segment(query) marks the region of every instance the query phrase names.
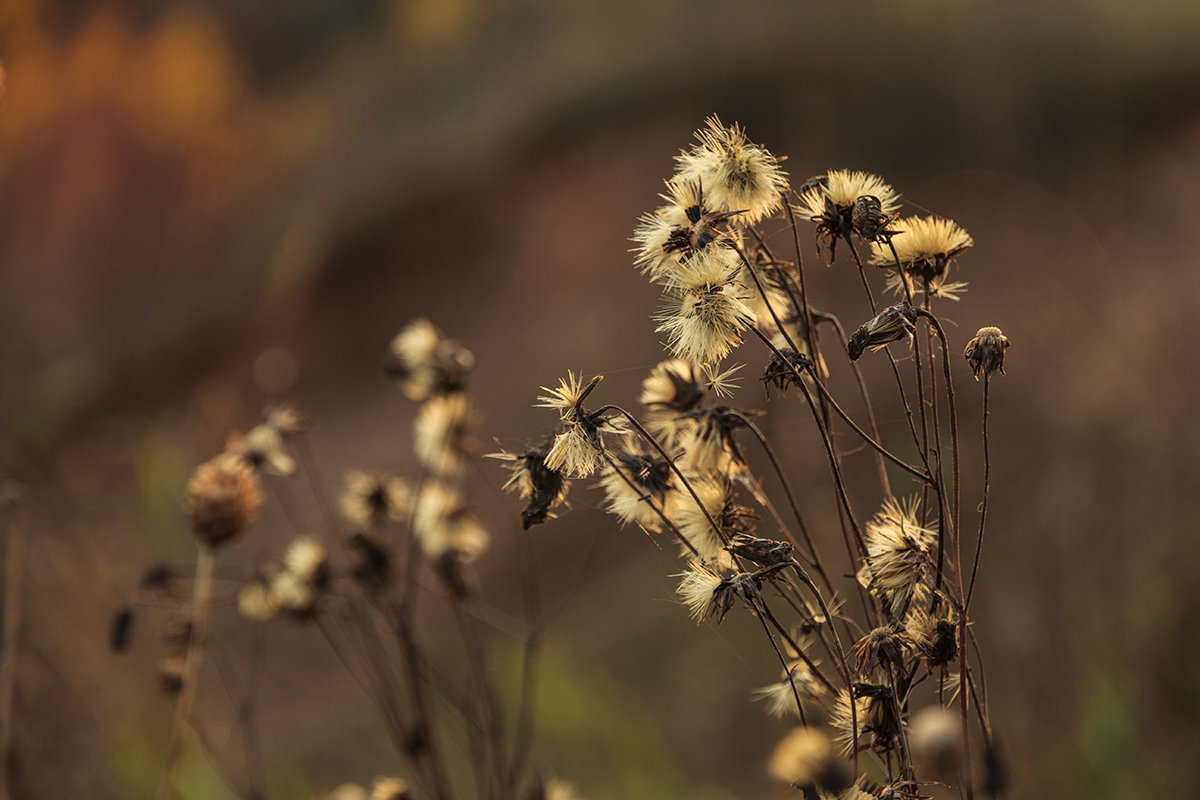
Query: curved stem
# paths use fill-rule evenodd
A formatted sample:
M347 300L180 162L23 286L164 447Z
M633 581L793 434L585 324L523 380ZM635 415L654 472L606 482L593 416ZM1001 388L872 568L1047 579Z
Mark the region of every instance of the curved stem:
M837 403L824 386L817 382L817 387L822 393L826 400L842 420L848 424L856 433L880 455L906 471L918 479L927 483L933 480L932 476L917 469L908 464L893 454L876 441L873 437L859 427ZM808 370L815 377L815 367L809 365Z

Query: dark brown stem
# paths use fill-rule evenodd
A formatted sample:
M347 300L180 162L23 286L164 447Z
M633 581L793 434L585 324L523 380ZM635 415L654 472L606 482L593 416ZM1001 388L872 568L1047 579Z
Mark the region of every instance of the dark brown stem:
M11 502L6 510L1 507L4 501L0 498L0 509L12 513L12 519L7 526L4 589L2 663L0 667L0 777L0 800L8 800L11 796L13 726L15 718L13 712L22 612L23 580L26 542L24 520L24 508L16 508L16 501ZM0 493L8 488L0 484Z
M989 411L989 387L990 377L985 370L983 382L982 440L983 444L983 494L980 509L979 528L976 547L964 607L969 609L975 586L983 543L989 490L989 474L990 470L988 429Z
M810 534L803 520L796 498L784 471L773 449L760 428L749 418L739 412L733 412L735 416L751 431L768 457L782 485L791 509L796 519L807 548L820 575L828 590L832 593L833 589ZM798 547L798 543L788 535L792 544Z
M924 473L908 464L893 454L876 441L872 436L860 428L837 403L825 387L816 381L818 388L833 409L843 421L882 457L903 469L924 483L930 483L933 479L928 473ZM815 381L815 366L808 366L809 373L813 375Z

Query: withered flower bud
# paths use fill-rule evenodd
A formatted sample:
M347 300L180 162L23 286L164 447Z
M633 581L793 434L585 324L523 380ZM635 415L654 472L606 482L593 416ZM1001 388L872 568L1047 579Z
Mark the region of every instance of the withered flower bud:
M163 563L156 563L147 568L138 584L142 590L169 593L173 590L175 578L174 571L171 566Z
M872 195L863 195L856 200L852 210L851 218L852 230L860 236L865 241L886 241L894 232L888 230L888 226L897 216L883 213L880 199Z
M935 665L947 665L957 657L958 651L956 632L956 627L952 622L943 619L937 621L929 648L929 661Z
M128 605L123 605L116 611L111 619L109 633L109 646L112 651L117 653L125 651L129 645L134 617L134 612L132 607Z
M886 309L873 318L860 326L851 337L847 344L848 353L851 360L856 361L862 354L866 348L879 349L889 343L910 337L913 333L917 317L916 310L909 303L900 303Z
M236 538L255 518L263 500L258 480L252 468L239 456L225 453L199 466L194 473L186 492L185 511L191 521L193 533L204 545L214 548Z
M1003 366L1005 352L1010 343L1008 339L999 328L990 326L979 329L975 337L970 340L964 352L965 360L972 369L977 381L982 371L988 377L998 371L1001 375L1005 374Z
M160 659L158 666L158 675L161 688L169 695L177 694L183 686L184 664L184 656L172 655Z
M726 548L732 554L744 558L761 567L782 566L790 566L793 562L793 549L791 543L756 537L746 534L737 534L732 537Z
M774 386L781 391L785 390L788 385L799 386L800 381L797 373L802 374L814 364L809 357L789 348L781 348L777 354L773 356L764 371L761 379L765 386Z
M387 584L390 574L390 557L388 552L369 535L362 533L354 533L347 539L347 545L351 555L352 565L351 574L355 581L369 590L380 590Z

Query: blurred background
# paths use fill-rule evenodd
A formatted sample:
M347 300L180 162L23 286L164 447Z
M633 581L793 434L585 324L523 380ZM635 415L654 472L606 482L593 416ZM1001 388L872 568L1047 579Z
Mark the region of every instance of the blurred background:
M628 238L706 116L715 112L782 156L795 182L834 167L883 174L914 213L940 213L964 225L977 245L958 260L966 298L942 311L958 350L980 325L999 325L1011 339L1007 377L992 383L992 492L982 576L972 615L985 655L991 712L1021 798L1182 795L1200 779L1200 585L1191 571L1200 555L1193 503L1200 488L1194 326L1200 307L1200 5L1175 0L973 3L933 0L839 3L584 0L6 1L0 7L0 473L21 483L27 544L13 733L14 797L147 797L156 781L171 710L154 677L160 647L152 624L136 627L130 653L107 651L107 621L153 561L188 564L195 554L179 509L187 474L271 403L288 398L313 418L312 446L333 491L349 468L410 470L412 406L382 376L388 340L408 320L423 315L475 352L479 440L517 446L553 421L530 404L569 369L607 376L595 397L632 407L640 379L663 355L651 321L659 294L632 269ZM763 765L786 727L747 702L750 688L777 679L777 666L746 614L696 628L674 599L675 552L603 516L598 493L576 485L570 515L524 534L517 499L496 492L504 474L487 462L471 477L472 495L497 539L481 577L501 608L522 614L519 572L535 572L548 613L536 756L590 798L780 798ZM307 797L396 768L373 709L312 630L281 623L258 635L224 603L215 621L233 685L245 674L248 649L261 646L258 706L268 797ZM831 531L835 513L820 449L795 401L772 400L766 421L816 519ZM801 231L816 304L855 326L865 318L860 288L847 262L826 270ZM967 512L978 498L980 388L957 357ZM234 566L272 555L295 533L270 502L252 534L221 558ZM208 665L200 705L237 771L225 672ZM191 799L235 797L212 761L193 751L183 765ZM887 439L905 428L882 371L864 358ZM749 364L739 404L768 408L755 378L764 356L748 344L736 358ZM879 502L868 453L846 456L865 477L855 497L865 514ZM786 257L791 236L778 219L765 229Z

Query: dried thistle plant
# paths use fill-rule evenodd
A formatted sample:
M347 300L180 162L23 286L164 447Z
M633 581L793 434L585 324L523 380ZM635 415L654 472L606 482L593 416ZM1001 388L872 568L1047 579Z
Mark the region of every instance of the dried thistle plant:
M542 438L487 454L508 471L503 487L519 496L521 529L562 520L573 484L592 482L617 521L679 548L676 596L697 625L747 624L762 632L761 678L750 692L772 718L800 721L769 758L769 772L809 800L1001 795L999 747L989 718L971 603L980 564L988 498L988 386L1003 369L1008 340L996 327L981 328L963 355L983 390L983 492L973 558L964 549L957 398L945 329L935 309L963 286L948 280L952 266L975 243L962 227L940 216L901 218L900 195L882 178L862 171L830 170L793 191L773 152L713 115L678 157L660 206L639 218L633 236L633 264L663 291L662 307L646 314L669 350L640 386L641 416L600 398L602 377L570 372L536 396L536 406L555 412ZM468 389L475 357L425 319L404 327L391 343L388 372L418 408L413 425L417 476L357 469L347 475L339 503L329 502L299 414L280 407L197 470L186 492L186 512L200 551L189 611L164 653L163 678L178 699L158 797L168 797L192 712L206 643L214 557L253 523L267 490L306 481L323 523L317 530L292 530L290 546L247 571L235 595L239 611L253 623L307 625L352 666L384 721L401 769L371 785L345 784L329 798L575 798L573 787L530 771L533 669L541 633L534 622L516 632L526 657L515 709L502 710L487 611L475 572L493 542L493 525L476 511L463 479L477 453L475 406ZM810 419L831 490L798 492L787 468L796 433L742 403L733 352L757 368L777 403L797 402ZM836 315L813 306L805 279L800 230L807 225L833 268L843 242L868 302L846 313L865 321L848 338ZM431 593L438 595L461 634L462 656L452 667L436 664L417 609ZM110 632L116 650L126 645L141 599L189 606L171 576L148 585L119 609ZM882 437L863 371L885 365L884 386L896 394L908 427L891 441ZM846 452L859 445L872 451L878 473L851 480ZM464 722L467 759L448 755L447 709ZM790 228L796 247L784 260L758 225ZM871 283L881 281L904 299L880 310ZM913 372L903 376L890 349L900 341ZM450 771L469 762L473 780L461 781ZM880 271L868 274L856 240ZM848 398L843 384L852 372L858 393Z
M985 702L980 702L982 669L969 611L983 537L984 513L970 571L964 562L957 402L944 329L933 301L955 298L965 285L948 280L952 265L975 243L961 226L937 216L901 218L900 196L884 179L864 171L833 170L809 180L794 194L769 149L752 143L744 130L711 117L696 135L699 143L680 153L662 206L640 217L634 232L634 265L664 290L664 308L652 317L673 358L654 367L640 391L644 420L611 403L586 413L581 399L598 388L570 374L542 404L560 410L556 465L582 480L598 472L608 508L620 521L678 542L683 561L676 593L695 621L720 623L744 608L763 633L783 678L754 690L772 716L798 716L805 725L783 742L771 761L771 772L810 798L925 797L930 788L920 768L972 799L977 791L1000 793L971 759L974 737L982 737L985 752L998 753ZM778 453L790 448L786 431L759 428L756 412L737 406L729 389L716 404L707 391L741 366L725 364L735 349L745 359L761 359L763 384L803 400L822 443L834 491L831 501L848 564L836 565L822 549L829 542L799 510L820 500L796 497ZM849 251L867 300L869 318L847 339L834 315L814 309L806 292L799 231L794 264L769 251L758 226L783 210L792 229L812 222L816 242L834 266L840 241ZM884 442L857 362L869 351L882 351L891 363L894 389L907 412L909 444ZM848 436L875 452L881 487L867 503L881 509L867 520L857 514L865 498L852 496L843 454ZM816 325L832 325L846 344L846 364L856 373L861 403L842 401ZM1007 341L997 329L982 329L964 353L971 370L987 379L1001 370ZM870 262L882 268L885 286L904 300L880 311L855 241L869 245ZM779 483L794 522L785 521L765 487L764 461ZM888 345L907 342L914 374L905 380ZM900 502L891 488L894 479L911 481L912 499ZM757 355L742 344L753 338L763 345ZM858 407L867 415L861 425L847 409ZM840 585L835 577L850 573L857 579ZM987 503L986 418L984 499ZM915 464L898 454L916 451Z

